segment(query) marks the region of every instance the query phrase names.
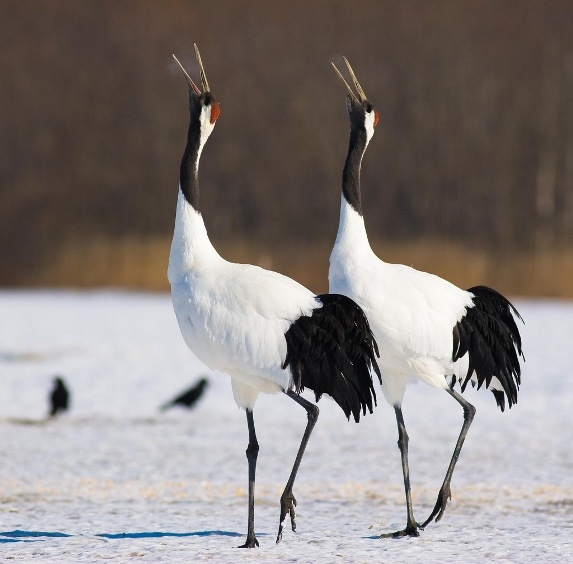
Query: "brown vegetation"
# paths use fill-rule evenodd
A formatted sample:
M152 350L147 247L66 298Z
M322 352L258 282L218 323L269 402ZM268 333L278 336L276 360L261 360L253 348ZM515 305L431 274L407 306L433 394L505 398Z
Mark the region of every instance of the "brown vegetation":
M346 54L382 118L363 165L365 213L370 236L382 258L435 272L463 286L487 282L510 294L573 296L573 42L573 3L565 0L434 0L277 2L220 0L24 1L0 0L4 22L0 50L0 228L0 285L114 285L163 290L178 181L178 166L187 128L185 85L171 61L172 51L195 73L192 43L200 45L212 89L223 110L202 162L202 207L213 241L227 258L263 264L293 276L319 291L325 291L328 254L337 230L340 176L347 145L348 123L344 108L344 92L328 64Z
M478 283L486 283L497 288L510 288L514 295L560 297L572 295L571 282L573 278L573 248L538 251L516 251L506 256L441 240L419 240L407 242L382 242L373 246L387 262L401 263L442 276L461 287L467 288ZM170 241L168 237L152 239L139 238L127 239L92 239L64 244L45 266L37 271L35 280L29 281L32 286L55 286L88 288L96 286L109 286L164 291L168 290L166 274ZM249 262L287 274L319 294L328 290L328 261L331 245L324 243L270 247L260 243L227 242L218 245L218 249L225 258L238 262ZM546 273L559 273L550 276Z

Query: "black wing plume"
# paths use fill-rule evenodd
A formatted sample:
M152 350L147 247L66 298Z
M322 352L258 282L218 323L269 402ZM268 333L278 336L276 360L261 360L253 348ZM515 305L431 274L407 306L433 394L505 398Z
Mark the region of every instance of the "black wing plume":
M371 373L372 368L381 380L380 372L375 358L379 356L377 345L364 312L354 301L347 297L336 294L326 294L315 297L323 306L313 310L311 315L301 317L294 322L285 334L287 345L287 354L282 368L290 367L297 393L301 392L306 388L313 389L317 402L324 393L330 395L343 410L347 418L352 414L357 423L360 418L360 411L364 415L367 409L372 413L376 398Z
M477 286L467 290L474 295L473 301L474 306L467 309L465 316L457 323L453 330L453 349L452 358L454 362L469 353L469 366L467 374L461 383L462 392L475 371L478 389L484 384L488 388L494 375L499 381L504 391L492 390L498 405L503 412L505 408L505 397L510 408L516 403L519 386L521 382L521 371L519 361L519 356L523 357L521 337L513 316L523 321L515 307L502 295L496 291L485 286Z

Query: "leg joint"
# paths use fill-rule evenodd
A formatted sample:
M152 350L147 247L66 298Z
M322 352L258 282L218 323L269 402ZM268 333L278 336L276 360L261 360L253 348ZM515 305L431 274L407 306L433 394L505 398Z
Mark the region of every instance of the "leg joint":
M247 458L254 455L255 456L258 454L259 450L259 445L257 441L256 440L254 441L250 441L246 450L246 454Z
M398 441L398 446L400 449L407 448L409 443L409 436L406 430L405 426L401 425L403 426L399 426Z
M464 414L464 418L467 420L472 421L476 413L476 409L472 404L468 403L463 406Z
M314 423L317 421L319 414L319 410L318 406L312 404L307 408L307 413L308 421Z

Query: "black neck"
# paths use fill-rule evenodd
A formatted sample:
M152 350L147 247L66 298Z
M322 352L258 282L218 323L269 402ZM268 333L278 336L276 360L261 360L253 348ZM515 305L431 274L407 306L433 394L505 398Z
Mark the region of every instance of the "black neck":
M366 148L367 138L365 130L361 129L351 128L348 152L343 172L342 191L347 202L362 216L360 186L360 173L361 161Z
M187 144L181 161L180 170L180 185L182 193L189 204L197 211L199 211L199 193L198 170L198 157L200 138L200 128L195 124L192 121L189 126Z

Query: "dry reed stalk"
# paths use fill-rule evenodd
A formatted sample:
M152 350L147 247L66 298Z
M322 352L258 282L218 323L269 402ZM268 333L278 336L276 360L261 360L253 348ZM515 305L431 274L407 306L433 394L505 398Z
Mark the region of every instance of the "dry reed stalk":
M373 246L380 257L387 261L405 264L440 276L463 288L481 284L492 286L509 295L573 298L573 249L556 249L500 255L480 249L467 249L463 245L439 240L403 242L374 242ZM64 245L48 264L20 282L25 286L47 286L88 288L106 286L156 291L168 291L169 287L166 277L170 237L113 240L100 238L81 241L71 241ZM249 243L241 240L230 243L214 241L220 253L226 260L256 264L276 270L294 278L317 293L327 292L328 260L331 246L324 244L284 245L280 248L269 249L260 243Z

